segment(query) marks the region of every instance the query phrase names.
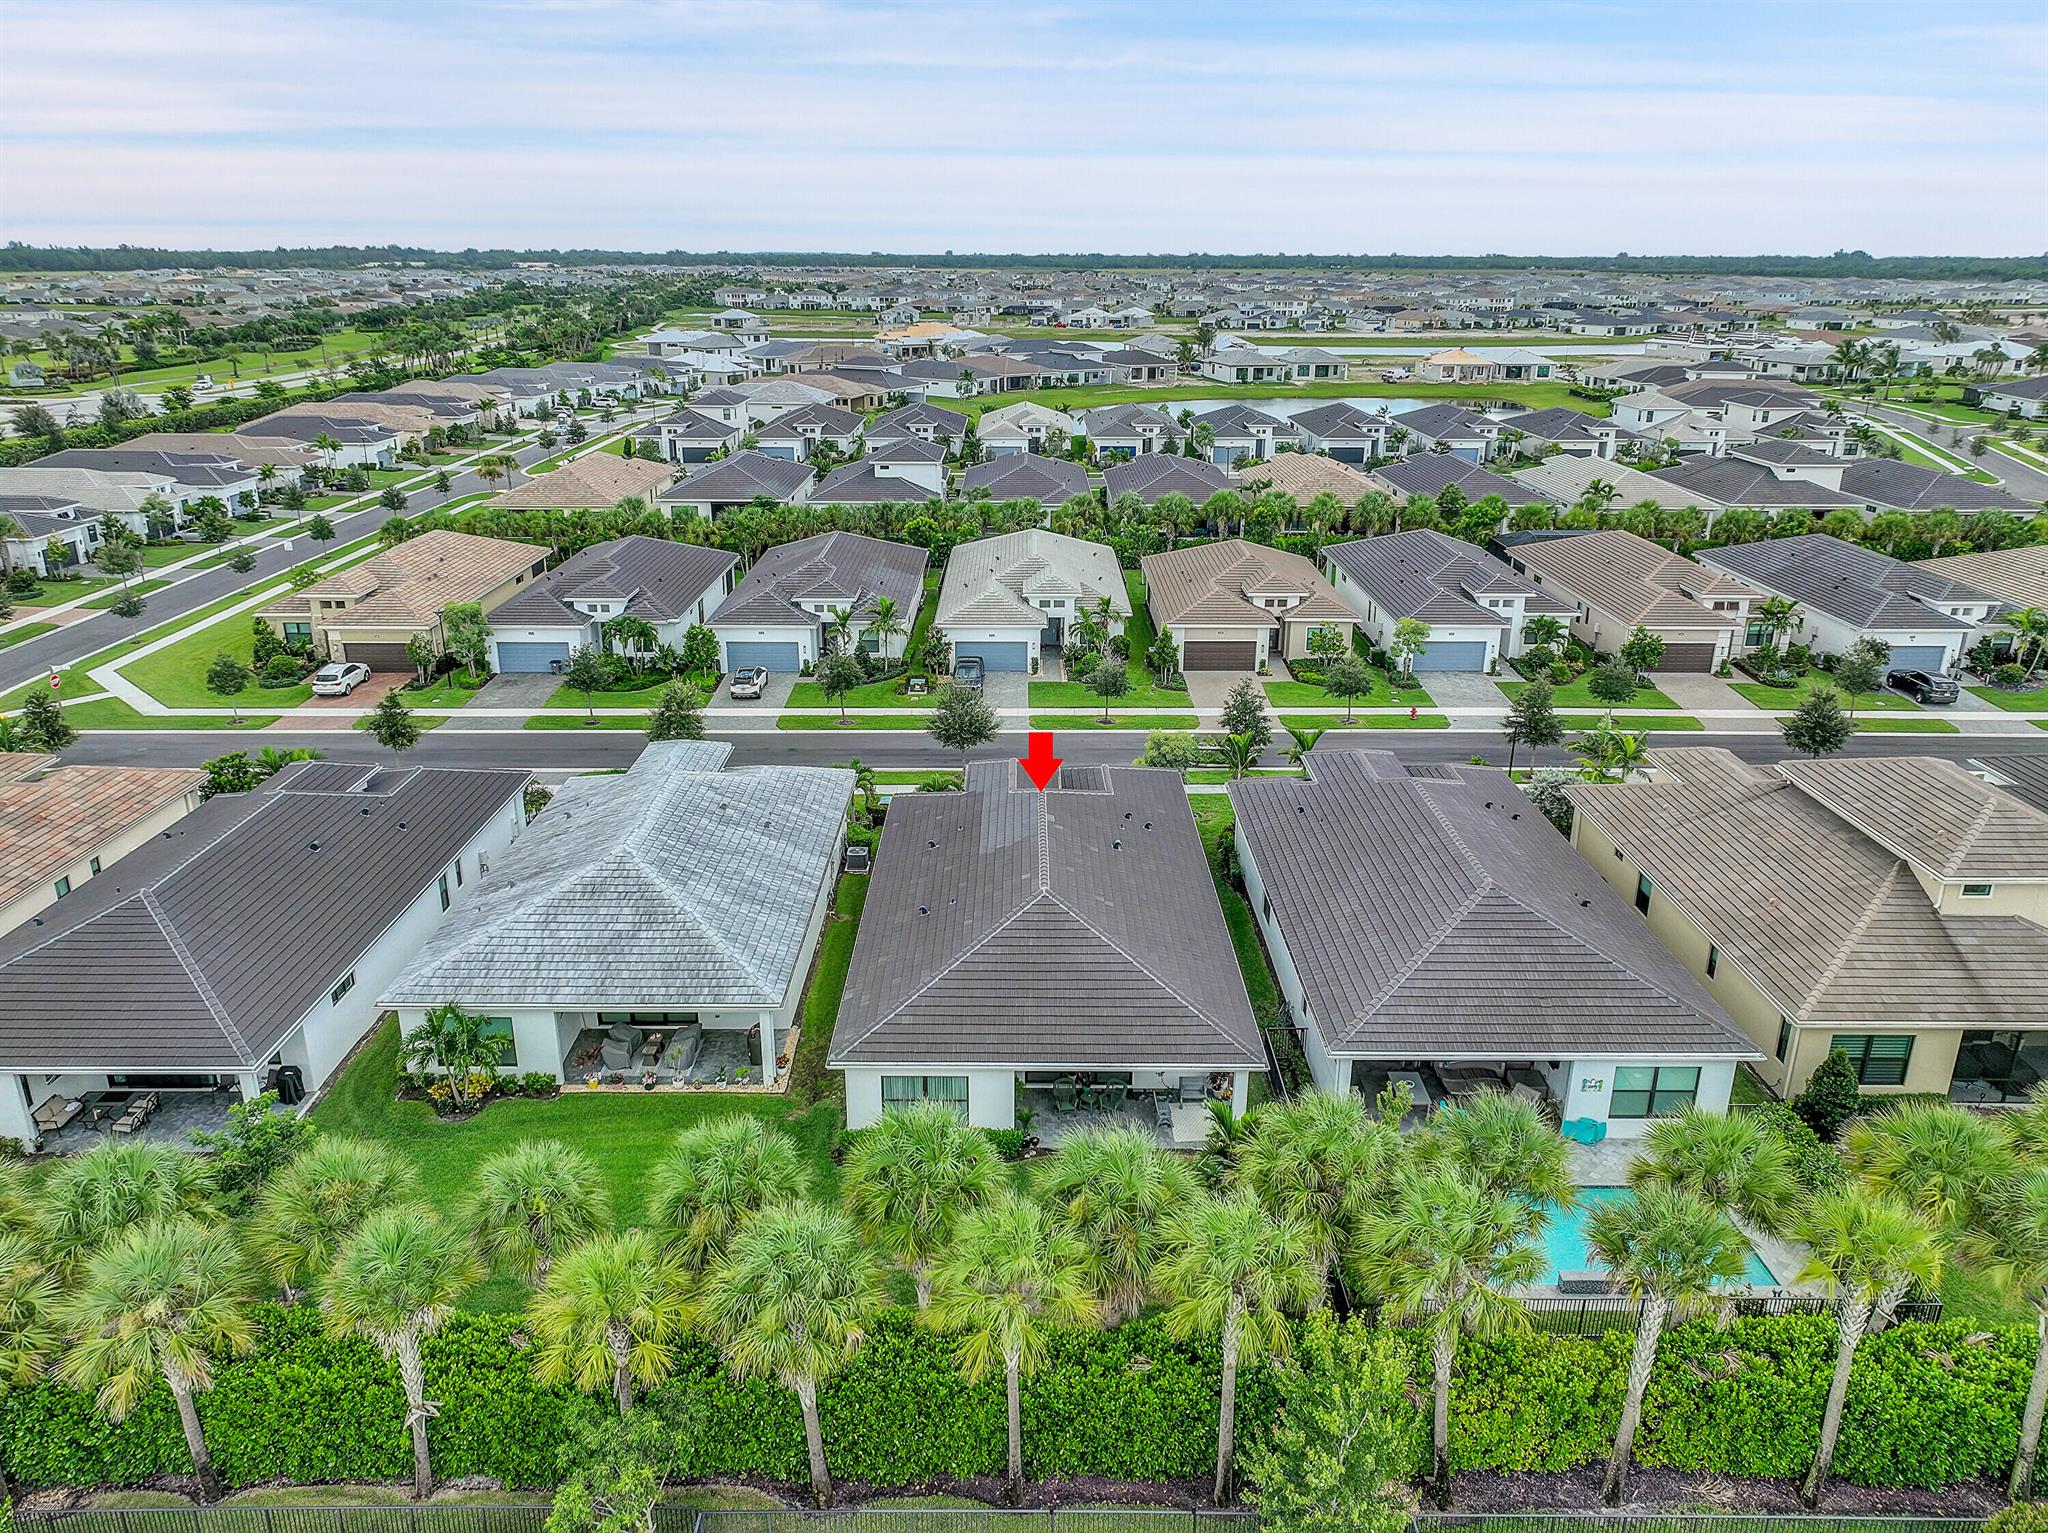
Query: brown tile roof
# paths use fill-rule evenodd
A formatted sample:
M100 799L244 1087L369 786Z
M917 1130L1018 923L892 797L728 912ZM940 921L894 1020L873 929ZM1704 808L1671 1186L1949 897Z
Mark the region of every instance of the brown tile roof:
M1953 761L1926 757L1844 758L1828 760L1792 760L1779 764L1778 773L1883 847L1946 880L2048 879L2048 816L1991 787Z
M493 509L607 509L632 496L650 499L676 476L676 470L668 464L640 459L631 460L602 451L589 453L501 494L489 503Z
M346 610L322 616L323 627L427 627L450 605L474 602L546 557L545 551L535 545L435 529L424 533L262 609L264 618L304 620L313 610L313 597L349 596L355 599Z
M1741 625L1732 614L1714 612L1694 597L1757 597L1760 593L1723 572L1699 564L1634 534L1612 530L1516 544L1512 552L1527 566L1625 622L1668 628L1735 628Z
M1965 583L2019 606L2048 605L2048 545L2034 545L2019 548L1983 551L1918 561L1918 567Z
M1237 471L1237 478L1249 493L1271 488L1291 494L1302 504L1325 492L1335 495L1350 507L1375 486L1364 472L1331 458L1309 453L1278 453L1266 461L1246 465Z
M1155 619L1162 625L1207 625L1230 626L1273 625L1282 620L1325 619L1350 623L1355 616L1308 559L1242 539L1230 539L1146 556L1141 562ZM1243 594L1248 590L1306 593L1306 601L1282 614L1256 606Z
M1676 748L1658 752L1658 781L1639 785L1570 784L1565 790L1578 812L1602 829L1664 896L1674 901L1775 1002L1802 1022L1849 1025L1899 1021L1925 1026L2048 1026L2048 930L2019 916L1941 916L1904 860L1801 789L1781 770L1748 764L1721 748Z
M39 882L90 855L128 829L204 783L206 774L199 768L152 768L53 764L56 758L28 753L0 753L0 904L8 903Z

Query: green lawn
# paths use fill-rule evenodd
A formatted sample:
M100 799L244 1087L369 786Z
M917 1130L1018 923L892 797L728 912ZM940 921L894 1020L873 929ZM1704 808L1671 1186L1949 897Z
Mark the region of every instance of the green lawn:
M798 1047L792 1060L789 1087L792 1096L804 1101L837 1101L843 1111L844 1076L827 1069L829 1047L870 882L870 874L842 874L836 886L833 909L822 932L805 991Z
M580 692L566 685L558 687L549 697L544 707L564 709L585 709L586 705L600 708L641 706L651 708L659 703L662 692L668 683L666 678L640 687L599 690L590 694L588 699Z
M1928 716L1912 717L1860 717L1855 720L1856 728L1864 732L1903 733L1958 733L1957 726L1947 720Z
M1966 691L2000 709L2015 712L2033 712L2048 713L2048 682L2040 687L2025 691L2009 691L1993 686L1969 687Z
M57 606L105 588L114 579L88 566L79 566L60 577L41 577L37 591L32 595L14 595L15 607L28 609Z
M1229 770L1218 768L1196 768L1185 773L1185 781L1192 785L1222 785L1234 780ZM1269 768L1255 768L1247 775L1257 777L1275 777L1279 776L1298 777L1303 775L1301 770L1293 767Z
M1553 705L1558 709L1577 708L1604 710L1607 705L1591 695L1587 676L1582 675L1565 686L1554 687ZM1638 689L1633 698L1621 706L1636 710L1655 709L1675 709L1679 706L1671 697L1646 684ZM1511 699L1526 685L1526 681L1501 681L1496 684Z
M1450 725L1446 715L1434 713L1418 713L1413 719L1405 714L1360 714L1347 721L1342 713L1323 715L1289 715L1283 722L1298 728L1345 729L1447 729Z
M1094 714L1050 715L1030 715L1029 726L1037 730L1082 729L1103 730L1193 730L1197 724L1197 715L1190 713L1162 714L1118 714L1107 725L1099 712Z
M167 579L144 579L136 582L125 591L118 589L109 590L84 602L85 607L93 609L106 609L115 606L127 595L145 596L170 584Z
M1263 1023L1277 1014L1280 993L1252 912L1241 893L1219 878L1214 882L1255 1016ZM1205 794L1189 800L1197 827L1211 858L1212 877L1216 847L1234 832L1234 806L1225 794Z
M927 716L922 713L897 712L892 714L878 714L851 717L842 723L836 715L805 715L783 714L776 719L776 728L790 730L924 730L929 723Z
M1794 711L1816 687L1834 687L1833 678L1823 672L1811 671L1800 677L1792 687L1776 687L1758 682L1730 682L1730 689L1767 711ZM1919 706L1903 694L1883 690L1861 695L1857 700L1857 711L1918 712ZM1848 698L1842 697L1843 707L1848 707Z
M140 713L128 704L114 697L100 697L63 706L65 717L77 728L83 730L192 729L253 731L279 722L280 715L244 710L238 723L232 713L169 716ZM259 697L254 688L244 698ZM220 699L210 699L218 707Z
M1332 697L1320 684L1293 680L1281 681L1264 682L1267 699L1275 707L1326 707L1343 704L1343 700ZM1412 687L1394 692L1385 673L1373 666L1373 687L1370 693L1355 700L1356 707L1431 706L1434 700L1424 688Z
M252 663L253 641L252 614L242 613L195 630L174 644L122 666L124 676L169 708L220 708L225 700L206 689L206 669L223 650L247 665ZM310 687L302 683L293 687L272 689L249 686L240 700L272 710L294 707L312 697Z
M1703 731L1706 726L1699 720L1689 716L1674 714L1639 714L1617 713L1612 717L1615 728L1631 731ZM1580 730L1589 729L1606 722L1607 714L1603 713L1561 713L1560 718L1567 728Z
M156 568L190 558L205 551L206 545L194 542L179 541L144 545L139 551L145 568Z
M1132 612L1123 629L1129 645L1127 668L1129 691L1112 705L1117 708L1180 708L1188 705L1188 692L1156 686L1144 659L1157 634L1150 613L1142 571L1132 570L1124 572L1125 586ZM1100 707L1101 697L1083 681L1030 681L1028 688L1028 703L1035 707Z
M936 700L932 692L918 698L898 691L899 679L864 684L851 690L840 700L828 699L815 681L799 681L793 685L787 704L790 708L812 708L835 709L843 705L848 708L891 708L929 710Z
M651 717L651 713L606 716L600 717L593 722L586 714L578 713L573 715L559 714L535 715L526 719L521 727L528 730L572 730L589 728L623 730L645 730Z
M46 622L33 622L0 634L0 649L28 641L41 635L56 630L57 624Z
M956 770L879 770L874 773L875 782L881 786L914 788L933 787L959 783L962 775Z
M484 683L466 678L462 672L449 672L427 687L418 689L408 687L400 694L408 707L419 709L459 708L472 699Z

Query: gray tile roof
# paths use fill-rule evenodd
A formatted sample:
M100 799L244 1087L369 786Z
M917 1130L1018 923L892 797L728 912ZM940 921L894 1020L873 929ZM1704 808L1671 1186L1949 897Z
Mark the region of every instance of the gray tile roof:
M780 1006L808 967L807 925L824 881L832 878L854 777L844 769L775 766L725 770L730 742L671 742L651 745L624 775L572 778L382 996L382 1004L516 1005L677 1009Z
M590 619L565 604L582 594L628 598L625 614L653 621L670 620L690 610L706 589L718 587L726 573L737 564L737 556L721 550L659 538L636 535L588 546L498 607L489 615L492 626L583 624Z
M1126 492L1134 493L1149 506L1171 492L1187 496L1198 508L1219 491L1236 489L1236 482L1224 467L1206 460L1184 458L1164 453L1151 453L1110 463L1104 470L1105 492L1109 501Z
M267 1061L288 1031L435 881L469 840L496 815L510 813L529 776L522 770L384 769L322 761L288 768L254 794L217 796L35 919L0 939L0 1068L207 1072L255 1068Z
M749 450L740 452L717 462L691 466L686 475L657 494L658 504L683 504L699 502L744 503L761 495L778 502L786 502L814 478L809 464Z
M858 613L871 613L877 596L890 596L904 614L914 614L921 602L927 553L923 548L836 530L771 548L746 573L733 593L712 616L713 624L813 624L817 619L794 604L802 599L852 607Z
M1926 757L1847 757L1829 760L1789 760L1778 764L1777 773L1886 849L1947 880L2048 879L2048 815L1991 787L1954 762Z
M976 763L965 793L897 796L875 870L829 1055L833 1066L881 1064L1055 1068L1181 1067L1191 1070L1261 1068L1262 1047L1184 788L1175 773L1142 768L1077 768L1041 795L1011 762Z
M942 627L1044 625L1045 613L1035 605L1035 597L1067 596L1088 609L1107 597L1114 612L1128 617L1131 606L1117 553L1107 545L1033 528L959 544L949 557L940 590L936 621Z
M1995 509L2032 513L2039 509L2038 503L2026 501L1998 486L1979 483L1961 476L1887 459L1861 459L1853 461L1842 476L1843 491L1862 503L1907 510L1943 508L1964 511Z
M1946 613L1936 604L1944 601L1999 604L1997 598L1958 581L1823 533L1701 549L1697 557L1759 586L1780 593L1820 613L1865 630L1880 632L1928 630L1940 632L1969 631L1976 625Z
M1085 468L1069 460L1050 458L1031 453L1007 454L968 467L963 478L964 490L988 489L996 500L1029 499L1057 506L1076 496L1087 494L1092 488Z
M1669 747L1657 753L1658 781L1631 785L1567 784L1575 810L1595 824L1736 963L1788 1013L1802 1021L1843 1025L1906 1021L1918 1026L2048 1026L2048 930L2019 916L1941 916L1908 864L1769 766L1746 764L1727 750Z
M1855 508L1862 503L1856 494L1803 479L1779 479L1768 467L1731 457L1695 459L1654 472L1650 476L1674 487L1698 505L1709 507L1802 507L1818 509Z
M1518 1058L1567 1055L1757 1055L1696 979L1650 935L1646 926L1497 769L1456 767L1431 778L1409 775L1392 752L1320 748L1311 755L1311 778L1247 780L1229 785L1239 827L1307 996L1309 1016L1333 1054L1395 1059L1455 1055Z
M1992 774L1992 780L2010 795L2048 815L2048 755L2040 754L2024 755L1980 755L1972 763Z
M1496 431L1495 424L1485 416L1456 404L1438 403L1417 408L1392 417L1392 424L1431 438L1477 439L1491 437Z
M1526 612L1562 615L1576 611L1572 604L1556 598L1473 545L1429 529L1409 529L1402 532L1327 546L1323 556L1366 590L1376 603L1396 618L1413 617L1436 626L1489 626L1505 628L1510 620L1506 614L1477 604L1474 595L1523 595Z
M1343 401L1336 401L1294 414L1290 422L1297 430L1322 438L1366 437L1383 435L1390 423L1387 417L1371 413Z
M1539 491L1473 463L1445 454L1421 453L1395 463L1381 465L1369 472L1401 495L1438 495L1448 486L1456 485L1469 502L1497 495L1510 507L1551 504L1550 500Z
M939 493L911 480L878 472L871 462L864 460L845 464L832 470L813 490L811 500L819 505L912 502L920 503L942 498Z

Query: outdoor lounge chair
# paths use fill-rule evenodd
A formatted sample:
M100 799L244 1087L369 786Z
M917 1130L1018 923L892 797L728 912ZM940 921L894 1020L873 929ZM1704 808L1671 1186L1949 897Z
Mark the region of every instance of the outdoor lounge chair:
M1077 1091L1075 1085L1071 1080L1062 1079L1054 1081L1051 1088L1054 1102L1054 1106L1056 1114L1065 1114L1075 1112L1077 1105Z
M1208 1093L1208 1081L1206 1075L1182 1076L1178 1080L1179 1100L1183 1103L1198 1103L1206 1100Z
M1115 1112L1120 1111L1128 1097L1129 1087L1126 1083L1116 1082L1104 1087L1102 1104L1106 1111Z
M1166 1094L1160 1093L1154 1095L1155 1124L1158 1129L1170 1134L1173 1126L1172 1111L1172 1102Z

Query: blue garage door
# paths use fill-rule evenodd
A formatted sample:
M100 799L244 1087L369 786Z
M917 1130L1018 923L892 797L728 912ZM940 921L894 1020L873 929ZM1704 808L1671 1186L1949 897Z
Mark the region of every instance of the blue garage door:
M1416 671L1482 672L1485 668L1487 646L1484 641L1430 641L1423 652L1415 656L1412 667Z
M1922 670L1931 673L1940 673L1944 668L1945 649L1941 646L1896 646L1891 651L1890 657L1886 664L1888 670Z
M764 456L787 460L794 460L797 454L794 445L766 445L756 449Z
M1366 447L1359 445L1349 445L1335 444L1327 449L1332 460L1349 463L1363 463L1368 456Z
M772 672L798 672L801 665L799 645L795 641L777 642L756 641L752 642L730 642L725 646L728 662L728 671L750 666L762 667Z
M1481 461L1482 448L1472 446L1455 446L1450 449L1449 456L1463 461L1476 462Z
M566 642L514 642L500 641L497 646L499 672L506 674L544 673L551 670L554 662L567 663L572 647Z
M955 658L980 658L987 672L1027 672L1029 668L1029 645L1024 642L960 641L955 644Z

